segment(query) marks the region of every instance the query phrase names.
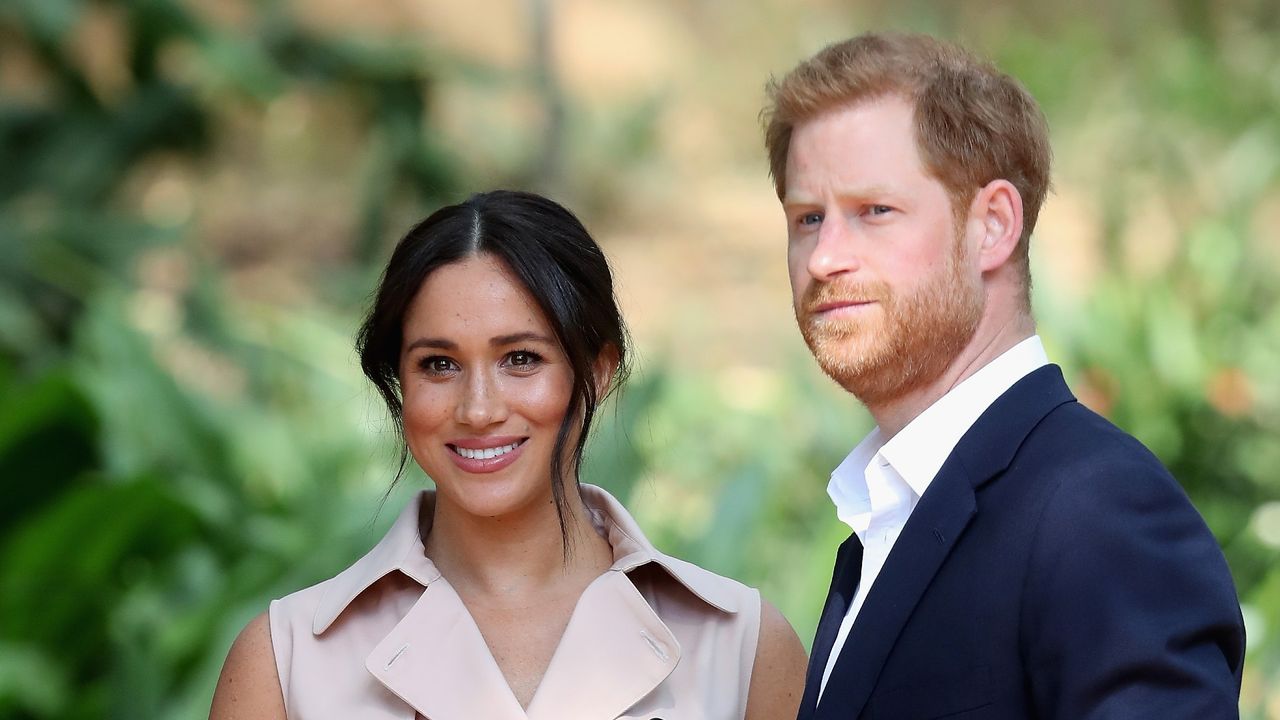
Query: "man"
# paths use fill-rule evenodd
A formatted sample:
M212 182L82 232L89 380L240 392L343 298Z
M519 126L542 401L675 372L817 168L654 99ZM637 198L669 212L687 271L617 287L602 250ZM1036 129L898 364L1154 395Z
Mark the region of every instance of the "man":
M1140 443L1076 402L1036 335L1029 300L1028 242L1049 183L1049 147L1045 122L1035 102L1017 82L961 49L924 36L866 35L827 48L769 86L766 144L788 227L788 258L796 316L804 338L824 371L867 406L878 426L832 474L829 490L840 518L855 530L838 552L832 584L815 639L799 718L1236 718L1244 648L1243 624L1231 578L1216 541L1172 477Z

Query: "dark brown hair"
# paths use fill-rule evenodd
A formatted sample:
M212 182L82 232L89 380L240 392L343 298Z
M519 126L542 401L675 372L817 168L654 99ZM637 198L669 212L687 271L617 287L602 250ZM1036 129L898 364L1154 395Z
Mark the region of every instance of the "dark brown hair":
M582 456L594 414L601 401L593 372L602 352L612 346L618 359L609 389L619 386L627 377L627 333L614 293L612 274L602 250L573 213L549 199L532 193L502 190L476 194L461 203L442 208L412 228L397 244L384 272L372 306L359 331L356 344L363 371L382 396L403 440L403 409L399 373L405 314L426 278L439 267L487 253L502 261L530 294L546 318L573 372L571 397L558 433L550 467L555 501L568 553L568 537L561 477L572 476L577 483ZM398 481L408 459L407 445L402 445ZM571 440L573 444L568 467L564 459Z

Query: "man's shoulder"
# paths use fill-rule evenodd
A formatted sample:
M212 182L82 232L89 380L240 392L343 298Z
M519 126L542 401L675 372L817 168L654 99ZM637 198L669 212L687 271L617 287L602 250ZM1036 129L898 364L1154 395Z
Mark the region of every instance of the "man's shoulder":
M1029 432L1014 458L1014 465L1036 465L1039 472L1053 476L1068 476L1082 481L1093 480L1112 486L1112 479L1124 478L1134 482L1154 482L1174 488L1179 486L1160 460L1139 440L1104 417L1078 402L1069 402L1054 408Z
M1026 438L1007 471L1012 478L1036 485L1039 502L1039 535L1053 536L1056 529L1077 543L1082 532L1102 532L1108 526L1124 536L1139 532L1142 527L1177 527L1191 535L1211 539L1211 534L1183 488L1157 457L1135 437L1076 401L1054 408Z

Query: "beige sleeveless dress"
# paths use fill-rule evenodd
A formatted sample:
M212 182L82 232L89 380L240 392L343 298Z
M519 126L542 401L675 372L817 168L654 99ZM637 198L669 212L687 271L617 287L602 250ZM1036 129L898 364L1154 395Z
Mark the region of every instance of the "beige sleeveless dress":
M759 632L761 600L756 590L656 551L618 501L599 487L582 485L582 494L598 531L613 547L614 564L584 591L528 710L520 707L463 603L425 554L418 521L434 504L434 492L422 491L400 515L386 536L364 557L336 577L271 603L269 615L274 652L289 719L296 720L344 719L511 720L611 720L617 718L677 720L737 720L743 717Z

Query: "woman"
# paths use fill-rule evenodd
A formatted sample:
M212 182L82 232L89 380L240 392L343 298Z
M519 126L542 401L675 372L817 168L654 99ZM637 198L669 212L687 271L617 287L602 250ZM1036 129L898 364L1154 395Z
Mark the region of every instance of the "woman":
M427 718L431 720L497 720L603 718L782 718L794 716L803 682L805 654L788 622L750 588L660 553L650 545L623 507L604 490L577 482L582 452L599 400L626 375L626 343L609 268L599 247L573 215L552 201L529 193L484 193L433 214L403 237L394 252L358 341L363 369L384 398L410 453L437 487L420 493L371 552L337 577L274 602L242 632L230 651L215 693L211 718Z

